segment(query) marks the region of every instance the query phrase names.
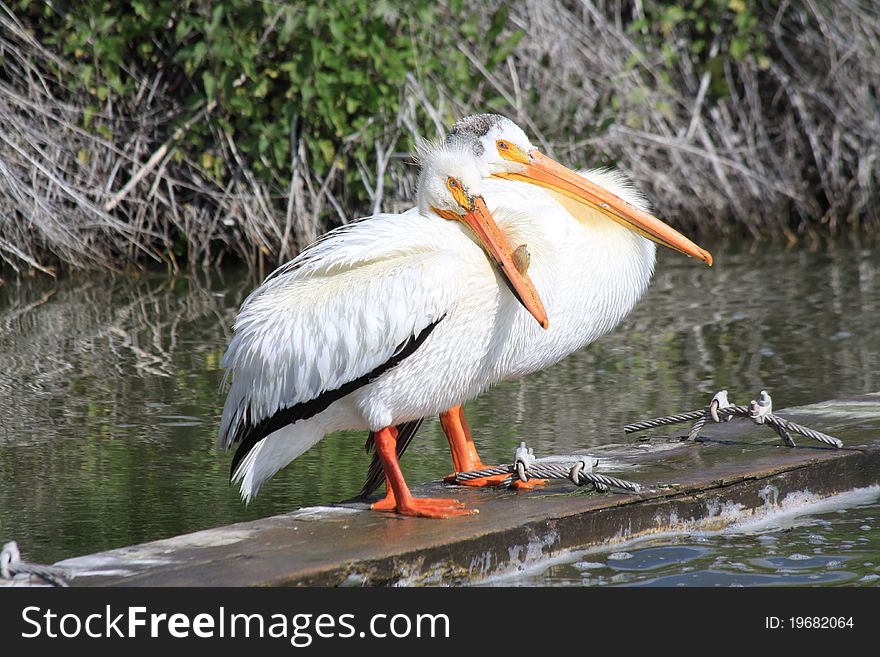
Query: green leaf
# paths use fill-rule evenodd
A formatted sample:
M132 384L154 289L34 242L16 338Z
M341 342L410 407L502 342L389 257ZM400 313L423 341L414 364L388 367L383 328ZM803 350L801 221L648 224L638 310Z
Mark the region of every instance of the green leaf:
M330 20L329 27L331 34L336 40L341 41L345 40L345 30L343 24L340 20Z
M493 15L491 19L489 28L486 33L486 39L490 42L494 41L505 27L507 23L509 12L507 4L505 3L500 6Z
M329 140L323 139L318 141L318 145L324 162L329 165L332 161L335 154L335 149L333 143Z
M131 5L136 15L146 21L150 21L152 13L151 10L151 4L142 0L132 0Z
M490 64L493 66L507 59L507 58L514 50L525 34L525 32L521 30L516 30L495 50L490 59Z
M202 79L205 91L206 97L209 102L213 102L216 98L216 93L217 85L216 80L212 72L206 70L202 75Z
M194 71L200 67L208 51L208 44L204 41L198 41L193 47L192 53L189 64L190 71Z
M277 167L282 168L289 164L288 160L289 146L289 139L275 139L272 143L275 162Z
M730 53L734 60L738 61L742 61L748 53L749 45L747 39L741 37L732 38L730 45Z
M94 116L98 109L93 105L89 104L83 108L83 127L88 128L91 124Z
M224 3L216 3L213 9L211 21L205 28L206 33L210 36L213 36L218 30L223 19L225 11Z
M94 69L90 64L85 64L80 67L80 82L84 87L89 88L93 75Z

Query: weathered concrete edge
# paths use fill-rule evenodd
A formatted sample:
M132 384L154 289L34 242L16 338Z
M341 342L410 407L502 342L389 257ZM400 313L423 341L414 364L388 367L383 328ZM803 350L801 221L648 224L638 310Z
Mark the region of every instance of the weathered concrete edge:
M279 572L278 577L247 582L250 586L427 585L459 585L525 568L539 560L553 559L574 550L612 544L660 533L719 529L761 513L782 508L789 495L807 493L817 499L852 490L880 484L880 449L876 445L867 449L849 448L844 452L824 452L807 462L780 465L746 476L682 484L675 490L657 491L637 496L618 495L606 500L607 507L561 514L442 543L386 555L290 572ZM139 586L176 585L193 582L193 574L185 562L158 572L140 573L109 582L89 581L85 585ZM218 561L198 565L200 581L228 581L233 564Z
M880 449L850 449L847 454L830 459L818 459L795 466L783 466L755 476L715 481L710 488L705 485L683 486L677 491L638 497L621 496L618 504L595 510L529 522L524 525L385 559L360 561L314 573L306 573L271 585L310 585L333 586L345 581L376 585L460 585L508 571L521 569L538 560L552 559L570 551L617 543L661 533L721 529L772 507L781 508L787 496L804 493L821 498L851 490L880 484Z

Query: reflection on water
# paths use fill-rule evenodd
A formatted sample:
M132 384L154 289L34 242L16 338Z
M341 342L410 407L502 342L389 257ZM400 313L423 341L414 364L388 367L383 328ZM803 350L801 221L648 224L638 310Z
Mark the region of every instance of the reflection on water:
M491 585L616 586L752 586L837 585L876 586L880 581L880 505L875 491L873 501L829 511L786 518L757 530L739 530L735 528L713 533L701 533L641 540L620 548L573 553L569 558L544 567L534 566L527 572L492 580Z
M222 402L220 361L238 304L255 283L242 274L228 273L224 278L199 283L183 278L146 277L134 280L92 274L54 283L41 277L0 286L0 539L16 538L30 560L47 561L352 497L358 492L366 464L362 434L340 434L326 439L267 484L253 505L245 509L228 483L229 455L216 452L214 442ZM766 386L780 408L880 389L880 333L875 329L880 305L880 260L872 249L840 243L825 251L779 251L774 245L716 246L717 265L710 270L667 250L660 254L656 279L641 303L617 331L545 372L498 386L466 406L485 460L508 462L523 437L543 455L620 439L620 427L631 420L699 407L720 387L728 388L735 402L745 402ZM437 422L427 423L402 463L412 482L438 478L451 468L447 449Z

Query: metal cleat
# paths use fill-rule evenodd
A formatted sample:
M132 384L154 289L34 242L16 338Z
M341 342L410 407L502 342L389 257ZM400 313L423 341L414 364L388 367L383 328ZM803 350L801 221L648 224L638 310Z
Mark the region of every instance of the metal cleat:
M761 391L757 400L753 400L749 405L734 405L729 401L726 390L721 390L713 398L708 408L632 423L625 426L624 431L628 434L670 424L695 421L688 434L688 439L695 440L698 436L700 431L710 418L715 422L730 421L734 416L748 418L757 424L772 427L788 447L797 446L790 434L795 433L837 448L843 447L843 443L839 439L779 417L773 414L771 397L765 389Z
M752 400L749 406L749 417L757 424L764 424L767 419L772 413L772 401L770 396L766 390L761 390L758 401Z
M527 482L529 479L527 472L535 462L534 449L526 447L526 442L522 441L516 451L514 461L518 477L523 482Z
M594 465L598 467L598 461L591 458L587 458L576 461L570 471L569 478L574 484L579 486L583 483L580 480L580 474L583 472L592 472Z
M725 389L716 393L710 403L709 411L713 421L717 423L730 421L733 417L732 415L727 415L722 418L718 416L718 411L734 406L729 400L727 390Z

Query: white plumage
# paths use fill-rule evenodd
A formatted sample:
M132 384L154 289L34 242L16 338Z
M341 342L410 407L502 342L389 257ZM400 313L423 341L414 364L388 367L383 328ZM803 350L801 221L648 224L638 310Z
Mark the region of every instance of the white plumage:
M543 330L525 313L512 312L509 317L499 318L492 356L496 363L495 381L511 379L546 368L609 332L630 312L647 287L653 272L656 249L654 243L633 232L624 229L597 210L573 202L562 204L541 189L523 182L490 179L483 182L483 192L488 206L495 212L497 207L517 207L516 214L497 212L498 223L512 245L527 244L531 253L530 275L542 297L550 320L549 330ZM626 178L618 172L588 170L579 173L647 211L647 204L641 195L634 193Z
M381 214L334 230L270 276L244 301L234 326L234 336L221 363L233 377L221 420L219 443L228 448L247 430L283 410L308 402L371 373L390 360L401 346L434 326L416 351L379 377L332 402L326 410L279 428L257 442L235 469L234 480L241 483L242 498L250 501L263 481L320 440L326 433L346 429L379 429L435 414L478 394L491 382L493 364L487 357L496 334L495 313L532 318L508 290L470 229L459 222L440 218L431 211L444 189L432 184L455 171L472 195L479 193L480 179L466 153L438 151L423 175L421 208L398 214Z
M305 402L369 372L389 359L399 345L447 313L455 302L456 290L464 284L465 259L443 242L457 239L468 251L472 245L478 257L480 250L462 235L457 226L412 211L402 215L379 215L347 226L331 234L294 261L269 277L244 303L235 324L235 333L222 365L236 372L221 425L221 432L235 424L242 409L249 407L258 417L265 417L281 407ZM396 247L401 231L412 238L403 250Z
M290 266L270 278L245 301L235 324L235 334L221 364L234 374L220 426L227 447L247 408L255 421L268 417L280 409L296 405L365 375L387 361L401 344L439 319L444 318L416 353L388 372L385 377L346 396L317 417L285 427L260 442L235 474L238 480L253 471L242 487L242 496L250 500L263 480L304 452L328 432L345 429L376 429L444 411L469 392L465 376L442 376L454 355L459 367L474 372L490 327L481 328L470 309L492 302L492 287L498 288L493 269L480 249L457 224L411 211L401 215L381 215L340 228L302 255L303 267ZM451 336L469 334L469 353L455 353L449 349Z
M481 115L457 123L444 146L427 154L419 182L419 207L398 215L383 214L336 229L268 277L243 303L223 365L233 376L220 427L220 445L240 445L233 462L243 498L250 501L264 481L332 431L366 429L381 433L383 467L398 471L389 480L396 492L383 508L401 508L401 496L409 496L394 456L395 426L442 412L457 468L480 463L458 406L495 383L546 368L612 329L631 310L647 286L654 268L655 245L643 235L711 263L710 255L649 214L644 200L621 174L596 170L575 174L537 152L519 128L501 116ZM464 512L424 502L423 507L407 506L410 514L443 517ZM511 249L525 244L531 256L528 272L516 270ZM498 223L480 220L490 212Z
M656 249L654 240L710 263L712 256L650 214L646 200L622 173L604 170L570 171L538 152L521 129L505 117L487 114L465 117L454 126L445 143L468 151L474 156L483 176L483 194L511 245L527 245L530 255L529 273L542 298L550 323L546 332L514 307L506 304L494 318L494 334L488 359L494 364L489 383L518 377L546 368L609 332L627 315L644 292L654 271ZM459 408L442 422L452 447L454 467L463 470L484 468ZM379 482L375 463L363 491L368 494ZM475 485L492 485L498 478L479 479ZM504 213L500 209L515 209L515 213ZM405 443L398 448L398 456L406 447Z

